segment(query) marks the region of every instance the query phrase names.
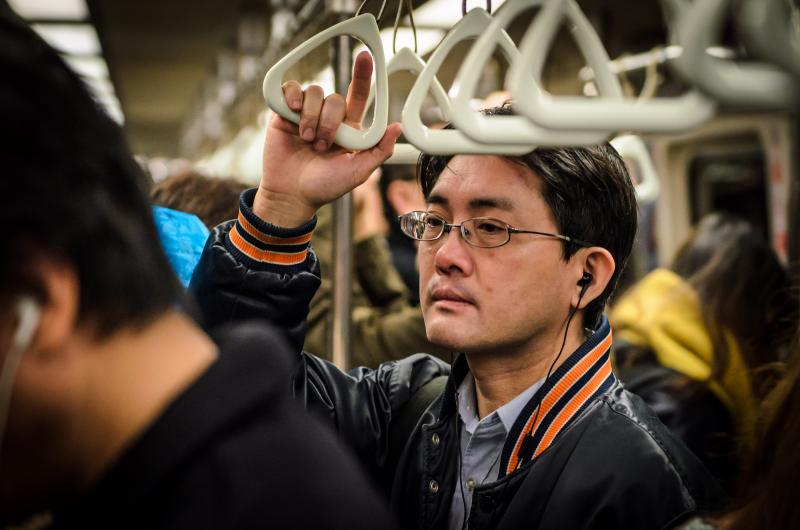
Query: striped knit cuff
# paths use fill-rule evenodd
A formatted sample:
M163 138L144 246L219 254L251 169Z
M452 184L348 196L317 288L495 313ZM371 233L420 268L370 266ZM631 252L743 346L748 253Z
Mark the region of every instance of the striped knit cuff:
M294 228L279 227L266 222L257 217L252 210L256 189L251 189L243 192L240 197L240 209L237 221L226 236L225 241L226 248L246 267L256 270L269 270L282 273L291 273L305 270L309 246L316 223L316 216L301 226Z

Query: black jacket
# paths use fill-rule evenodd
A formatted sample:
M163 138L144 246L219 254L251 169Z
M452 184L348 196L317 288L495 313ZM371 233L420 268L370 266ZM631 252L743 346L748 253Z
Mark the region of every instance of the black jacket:
M218 360L164 410L160 417L133 443L90 491L54 509L54 529L107 530L226 530L337 528L343 530L392 527L393 521L384 501L358 469L358 462L337 443L335 435L296 406L289 395L287 382L293 368L293 357L278 333L261 325L243 324L213 334L221 352Z
M725 406L706 384L692 379L659 363L653 354L645 348L615 341L614 347L618 376L626 389L640 397L653 411L662 423L693 452L727 491L733 491L741 468L737 452L737 440L734 422ZM626 361L632 350L637 350L635 361L630 364Z
M639 398L625 391L609 370L610 331L604 318L601 328L561 365L523 411L508 438L501 459L501 470L510 469L498 481L475 488L468 528L609 529L668 529L695 513L719 504L722 496L716 484L693 455L665 429ZM448 365L424 354L380 365L377 370L357 369L346 375L328 363L305 353L294 381L296 396L308 408L325 416L354 448L370 472L382 483L404 528L445 528L458 473L457 415L454 391L469 371L463 357L456 360L444 393L431 404L407 441L391 441L388 436L389 424L416 390L435 376L448 373ZM285 274L246 267L227 244L226 234L234 223L219 226L212 234L193 278L192 289L209 324L258 316L279 324L288 332L299 353L302 343L302 320L319 281L316 260L311 252L304 266ZM387 469L388 448L391 442L405 444L396 469ZM543 408L529 442L527 425L540 401L554 406ZM521 456L536 453L534 460Z

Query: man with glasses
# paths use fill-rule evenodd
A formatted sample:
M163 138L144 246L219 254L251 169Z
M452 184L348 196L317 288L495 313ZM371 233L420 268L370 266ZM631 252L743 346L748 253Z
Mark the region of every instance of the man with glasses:
M520 157L459 155L451 157L422 156L418 173L428 209L400 216L403 232L419 241L420 298L429 340L458 354L452 367L424 354L347 374L304 352L292 385L299 400L329 420L383 487L405 528L668 528L717 500L718 489L697 460L613 376L609 356L611 333L602 311L630 251L636 228L635 195L621 159L608 144L588 147L537 150ZM347 98L335 94L323 99L321 89L288 82L283 86L287 103L301 115L299 127L277 117L269 125L264 154L264 174L259 188L242 194L239 220L216 228L195 275L193 288L209 324L258 315L283 327L300 351L307 304L319 282L316 261L308 246L316 208L355 188L390 154L401 130L392 123L374 148L351 154L332 144L339 123L360 126L370 83L371 63L368 54L358 56ZM397 420L419 405L419 390L444 373L450 375L444 388L400 436Z

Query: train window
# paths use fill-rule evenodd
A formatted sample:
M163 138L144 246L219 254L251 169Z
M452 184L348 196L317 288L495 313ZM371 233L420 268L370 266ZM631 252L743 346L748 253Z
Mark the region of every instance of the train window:
M725 211L743 218L750 222L762 232L765 238L769 240L769 225L767 189L765 170L765 157L762 150L755 148L711 154L707 153L696 156L691 162L689 168L689 177L691 204L691 218L692 224L696 223L702 216L713 211Z

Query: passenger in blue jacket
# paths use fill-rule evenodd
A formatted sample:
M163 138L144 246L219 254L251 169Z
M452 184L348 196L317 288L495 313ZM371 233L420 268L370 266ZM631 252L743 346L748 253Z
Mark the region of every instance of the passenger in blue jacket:
M193 279L193 289L209 325L256 316L268 319L287 331L302 361L293 381L296 398L331 422L382 485L404 527L410 528L665 529L719 502L719 489L696 458L661 425L641 400L625 391L612 373L609 358L611 334L603 309L630 251L636 229L636 206L633 188L620 156L607 144L570 148L541 148L522 156L422 156L419 171L427 208L401 217L404 233L419 241L420 297L428 339L459 354L452 367L424 354L344 374L332 365L300 351L307 306L319 282L317 260L308 245L314 226L316 209L355 188L390 154L400 133L399 124L391 124L375 148L353 153L332 144L339 124L360 125L370 84L371 60L366 53L357 58L347 98L290 81L283 86L286 100L301 116L299 127L275 116L268 127L261 185L241 195L239 220L221 225L213 232ZM438 376L450 374L445 386L402 440L389 436L400 413L415 393Z

